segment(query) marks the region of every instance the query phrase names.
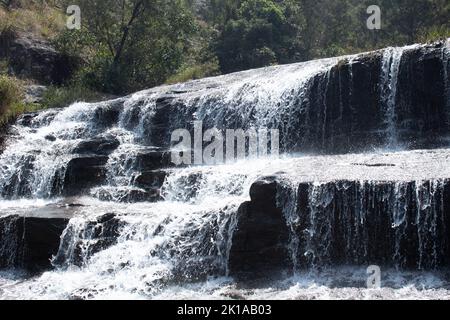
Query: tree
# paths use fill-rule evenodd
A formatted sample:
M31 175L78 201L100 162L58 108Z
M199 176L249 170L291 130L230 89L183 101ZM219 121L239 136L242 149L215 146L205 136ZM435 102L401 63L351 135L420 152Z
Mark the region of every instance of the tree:
M82 33L88 34L91 41L90 49L89 65L83 76L90 84L104 91L114 93L124 93L160 84L180 66L183 57L183 53L188 45L187 39L195 30L195 26L193 16L182 0L78 0L73 2L80 6L82 14Z
M89 86L99 90L115 93L125 93L168 82L182 81L216 74L219 63L221 74L275 64L283 64L377 49L388 46L398 46L450 36L450 2L445 0L292 0L65 0L69 4L80 4L82 11L82 31L67 31L59 37L59 48L79 54L88 62L79 78ZM379 5L382 11L382 30L368 30L366 23L368 17L367 8L371 5Z
M297 40L302 25L298 23L301 16L301 12L298 5L293 1L277 2L270 0L247 0L241 2L239 7L235 13L235 17L226 22L217 43L217 54L219 58L222 71L226 73L244 69L261 67L277 63L284 63L293 61L299 49Z

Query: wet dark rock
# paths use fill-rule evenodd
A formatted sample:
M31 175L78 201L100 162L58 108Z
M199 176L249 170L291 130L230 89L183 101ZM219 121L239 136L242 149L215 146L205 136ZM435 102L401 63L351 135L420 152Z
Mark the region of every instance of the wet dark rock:
M443 44L420 47L414 50L407 50L403 55L399 71L397 105L397 125L399 129L400 140L409 148L430 148L442 146L443 143L442 138L449 133L448 111L447 108L450 97L448 95L446 85L450 81L449 66L443 64Z
M14 173L10 178L9 181L5 181L5 185L0 185L1 189L1 193L2 197L9 199L20 196L27 197L31 195L31 186L30 186L33 168L34 168L35 155L30 153L22 156L22 164L19 171Z
M289 237L289 232L281 209L277 208L277 203L276 199L278 184L279 183L275 177L267 177L256 182L251 188L251 201L243 204L239 209L237 217L237 226L233 236L229 264L230 274L246 280L272 274L277 271L283 271L290 266L287 244Z
M110 154L119 147L120 143L116 138L112 137L105 137L97 137L93 139L83 141L78 144L73 151L74 154L83 155L108 155Z
M203 175L202 173L193 173L188 175L180 177L177 182L177 183L182 191L173 196L179 201L184 201L186 202L198 196L201 189L201 186Z
M296 261L296 269L304 270L341 265L377 265L409 270L432 270L450 265L450 238L446 231L450 226L450 180L412 182L384 181L333 181L321 184L301 183L296 191L281 182L281 178L271 177L259 180L251 187L251 201L243 204L239 210L237 218L237 228L233 236L229 267L232 275L246 279L252 276L265 276L274 274L274 270L292 267L292 262Z
M167 172L160 170L157 170L153 171L145 171L140 174L135 180L134 183L137 187L148 190L149 189L157 188L161 188L164 182L167 175Z
M148 151L142 151L136 156L136 160L137 168L142 171L151 171L169 167L173 166L171 159L171 152L159 149L150 148Z
M129 192L126 196L121 199L122 202L130 203L143 202L156 202L161 200L160 190L157 188L148 188L145 190L133 190Z
M156 202L162 200L159 188L152 188L148 187L147 189L123 189L115 190L111 191L106 189L104 190L99 190L96 195L97 198L102 201L110 201L124 203L152 202Z
M286 143L281 147L285 152L299 151L303 152L344 153L365 151L388 145L389 136L382 98L382 64L383 52L379 51L360 55L356 58L343 60L328 72L319 74L309 81L304 96L292 101L297 106L293 113L282 115L287 123L295 126L295 130L290 131L285 138L281 131L281 139ZM444 42L428 46L421 46L405 50L400 63L396 98L395 121L398 143L407 149L443 147L449 144L444 140L449 134L448 108L449 94L446 85L450 80L450 64L445 65L444 53L449 55L449 48L445 49Z
M18 125L31 128L36 129L41 126L50 124L61 110L62 109L52 109L50 110L46 110L38 112L36 112L26 113L20 116L17 120L17 125Z
M67 225L70 219L62 218L38 217L23 217L14 215L0 218L0 268L18 268L33 273L38 273L47 270L51 268L51 259L58 251L61 236Z
M82 231L69 226L61 240L60 248L53 261L54 266L65 266L72 265L83 266L91 256L112 246L117 243L117 240L120 235L120 231L124 224L114 213L109 213L99 217L95 220L87 222ZM89 246L82 242L89 240ZM74 243L74 239L78 239L78 242Z
M155 100L155 108L153 108L151 117L144 117L143 122L143 127L144 143L150 145L168 149L170 147L171 135L174 130L182 128L190 130L192 127L192 115L195 111L195 108L189 109L189 108L180 96L172 95L163 95Z
M67 166L63 187L63 194L66 196L70 196L81 195L89 189L95 186L100 185L105 181L106 175L106 170L105 166L109 158L105 156L88 156L86 157L81 157L70 160Z
M53 135L48 135L44 137L46 138L45 139L52 142L56 141L58 139Z
M40 114L38 113L27 113L21 116L20 116L17 122L20 125L27 127L31 126L32 121Z
M117 99L108 102L108 104L101 108L97 108L95 112L95 117L96 121L95 121L98 126L102 126L106 128L112 127L118 123L119 119L120 113L123 109L123 99Z

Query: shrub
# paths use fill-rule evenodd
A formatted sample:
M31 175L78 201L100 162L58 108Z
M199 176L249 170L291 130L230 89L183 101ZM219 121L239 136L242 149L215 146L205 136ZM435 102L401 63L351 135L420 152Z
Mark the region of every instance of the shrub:
M18 104L21 102L22 94L22 89L19 81L13 78L4 75L0 75L0 115L7 113L9 109L13 106Z
M42 106L38 104L24 103L22 97L23 99L23 86L21 81L15 78L4 75L0 75L0 127L4 128L7 124L13 121L20 115L27 112L31 112L39 110Z
M419 40L424 43L427 42L433 42L439 40L444 40L450 37L450 26L445 26L444 25L435 27L423 30L419 36Z

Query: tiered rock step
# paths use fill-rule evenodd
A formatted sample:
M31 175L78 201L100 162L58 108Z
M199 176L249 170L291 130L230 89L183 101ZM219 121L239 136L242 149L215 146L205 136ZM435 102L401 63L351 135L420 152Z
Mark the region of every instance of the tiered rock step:
M12 208L0 216L0 269L18 269L34 275L50 269L61 262L57 252L64 252L64 248L60 247L67 228L71 219L82 215L87 208L83 205L76 203L76 199L67 199L58 203L46 205L42 207ZM96 241L95 247L90 248L92 254L103 250L116 243L121 223L112 212L99 217L89 222L87 227ZM73 263L78 264L81 260L81 246L74 251ZM81 242L75 245L80 246Z
M231 275L244 278L273 274L279 271L290 271L337 265L360 265L367 266L373 264L393 266L403 269L432 269L450 266L450 162L450 149L403 152L396 153L289 158L273 162L268 166L267 175L254 183L250 192L251 201L242 204L237 214L237 226L233 236L229 260L229 270ZM62 203L37 209L17 210L2 213L10 216L0 218L0 268L19 267L33 272L45 270L52 267L50 260L58 253L61 237L71 218L83 212L96 212L95 206L78 206L77 200L69 199ZM115 244L122 221L116 218L113 205L110 213L90 222L90 230L96 243L91 249L92 254ZM156 179L159 184L163 178L152 172L140 176L139 182L145 188L153 185ZM193 170L191 182L201 179ZM81 259L74 257L72 263L77 264ZM61 257L56 256L53 261L58 264Z
M63 183L62 194L66 196L77 196L85 194L92 188L108 184L107 177L107 164L110 154L120 146L119 142L113 137L108 137L103 136L81 142L74 150L75 157L68 163ZM160 200L160 189L164 181L166 174L162 168L168 168L172 166L171 160L169 152L163 149L154 147L148 147L138 151L132 160L132 165L135 172L140 172L134 178L131 185L106 188L98 195L101 200L110 201L114 200L124 202L156 201Z
M404 152L393 154L332 156L312 158L306 157L288 165L281 172L262 178L253 185L250 192L251 200L240 207L230 255L229 266L231 274L246 279L273 274L277 272L288 272L341 265L354 265L363 266L376 265L394 267L401 269L427 270L450 266L450 150L432 150L426 151Z
M77 214L77 208L73 206L47 206L24 209L13 209L3 210L0 220L0 268L5 269L16 268L35 273L51 268L50 258L58 251L61 236L68 224L70 219Z

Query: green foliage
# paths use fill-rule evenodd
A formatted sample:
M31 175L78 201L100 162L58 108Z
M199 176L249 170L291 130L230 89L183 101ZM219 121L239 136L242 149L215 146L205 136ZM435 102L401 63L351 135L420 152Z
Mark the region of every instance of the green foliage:
M85 87L77 85L72 86L62 87L51 87L45 92L41 106L42 109L51 108L61 108L66 107L70 105L75 102L92 102L99 101L105 98L104 96Z
M270 0L208 0L208 10L202 10L202 16L220 31L216 44L216 52L219 58L222 72L228 72L268 65L275 63L285 63L353 53L381 48L387 46L400 46L416 42L436 40L450 36L450 2L446 0L339 0L288 0L284 1ZM366 11L370 5L378 5L382 12L382 30L369 30L366 25L368 15Z
M85 68L78 76L79 81L86 84L96 90L112 93L121 94L161 84L180 69L184 61L184 54L187 50L190 35L194 33L196 28L193 15L182 0L78 0L69 2L80 6L83 13L83 30L76 32L67 32L58 38L58 47L74 52L83 57L87 63Z
M441 25L441 26L432 27L423 31L420 35L419 38L422 43L435 41L438 39L445 39L450 38L450 26Z
M302 16L299 5L293 1L279 2L271 0L246 0L241 2L234 17L229 20L224 24L223 29L217 43L217 54L220 60L220 64L222 72L230 72L250 68L261 67L273 64L279 62L290 62L296 60L296 56L300 49L296 40L302 28Z
M0 126L10 122L11 120L16 118L19 115L25 112L33 111L40 106L32 104L26 104L22 102L23 94L23 87L21 82L15 78L4 75L0 75Z
M0 76L2 75L6 75L8 72L8 62L9 61L0 59Z
M253 68L367 51L388 46L399 46L416 42L425 42L450 37L450 2L445 0L278 0L46 0L0 0L0 30L16 30L28 32L50 38L57 49L68 56L79 56L84 66L74 75L69 88L51 88L46 106L63 106L74 101L85 92L105 92L115 94L124 94L166 83L173 83ZM64 27L64 8L72 4L80 5L82 14L82 30L69 30ZM382 30L369 30L366 25L368 15L366 11L370 5L378 5L382 11ZM0 62L0 74L7 74L7 64Z
M13 105L17 104L21 101L22 93L22 89L20 83L16 79L6 76L2 75L0 78L0 114L3 114L9 110Z
M17 0L4 1L3 6L7 9L3 9L0 5L0 32L8 29L27 33L46 38L53 38L64 28L64 14L55 5L48 1L35 1L25 0L21 1Z

